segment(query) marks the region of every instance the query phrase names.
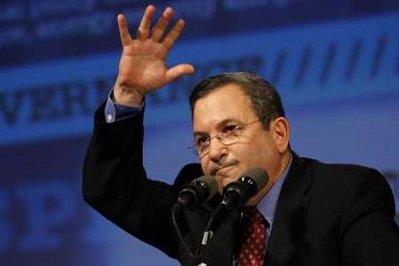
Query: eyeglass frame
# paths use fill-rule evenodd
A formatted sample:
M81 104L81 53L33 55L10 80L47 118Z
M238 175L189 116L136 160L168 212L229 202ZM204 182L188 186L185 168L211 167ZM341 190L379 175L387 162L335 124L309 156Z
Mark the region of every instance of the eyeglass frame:
M207 138L206 142L209 142L205 148L208 150L202 154L200 152L195 140L187 147L192 150L192 152L200 158L202 158L207 155L209 154L211 141L213 138L217 138L221 144L225 146L229 146L235 144L239 142L239 137L241 137L247 127L252 124L259 122L263 122L262 121L258 119L253 121L246 123L242 125L238 125L234 130L234 132L225 132L217 133L212 136L207 136L208 140ZM238 138L236 140L227 144L225 142L226 137L221 136L224 134L236 134L232 137ZM237 132L241 132L238 135Z

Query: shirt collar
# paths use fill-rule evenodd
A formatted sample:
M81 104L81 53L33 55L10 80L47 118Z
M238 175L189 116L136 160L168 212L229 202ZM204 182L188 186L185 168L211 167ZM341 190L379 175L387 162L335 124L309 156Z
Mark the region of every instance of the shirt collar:
M263 198L258 204L258 206L257 206L259 210L270 225L269 230L271 231L273 223L277 203L282 186L287 176L288 171L291 165L292 159L292 155L291 158L289 162L277 181L270 190Z

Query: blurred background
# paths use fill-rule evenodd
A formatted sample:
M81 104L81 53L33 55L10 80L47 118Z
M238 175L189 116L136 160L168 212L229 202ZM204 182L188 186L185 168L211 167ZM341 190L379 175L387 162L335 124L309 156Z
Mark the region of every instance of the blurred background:
M399 203L399 9L398 0L207 0L155 1L113 0L1 0L0 8L0 265L77 265L117 266L130 265L178 265L163 253L137 240L107 221L83 202L81 194L81 171L84 155L92 129L92 117L95 110L106 98L116 76L119 56L121 51L115 16L121 12L127 16L134 34L144 8L149 3L155 4L158 15L167 5L175 8L176 16L186 19L187 27L169 58L170 65L182 62L192 63L196 68L195 75L184 78L162 90L147 97L145 149L145 163L150 177L171 183L183 164L197 160L187 147L191 140L191 127L187 96L194 84L205 77L225 71L247 71L257 73L271 81L280 91L292 128L292 147L300 156L313 157L326 162L339 162L361 164L376 168L385 174Z

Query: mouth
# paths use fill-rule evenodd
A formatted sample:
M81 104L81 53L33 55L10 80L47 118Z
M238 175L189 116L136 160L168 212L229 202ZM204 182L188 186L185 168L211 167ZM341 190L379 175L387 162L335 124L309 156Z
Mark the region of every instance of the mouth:
M229 166L225 166L216 170L215 175L220 176L225 176L230 169L231 169L232 165L227 165Z
M217 175L225 176L227 173L228 172L239 165L237 160L232 160L231 161L225 162L222 164L216 164L212 166L209 173L213 176L219 176Z

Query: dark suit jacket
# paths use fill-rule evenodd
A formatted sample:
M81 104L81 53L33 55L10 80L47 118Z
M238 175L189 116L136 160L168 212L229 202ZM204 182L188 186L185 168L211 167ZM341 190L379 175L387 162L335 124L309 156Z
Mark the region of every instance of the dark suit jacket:
M312 159L301 158L294 154L293 160L279 197L272 231L270 237L264 265L399 265L399 230L393 219L395 213L393 196L385 179L375 170L359 166L325 164ZM142 160L143 126L143 113L131 118L109 124L104 121L104 105L96 113L93 134L85 159L83 173L83 193L85 200L105 217L132 235L160 249L168 255L179 260L183 265L195 265L195 261L189 256L177 238L171 219L171 209L176 200L177 194L183 184L201 175L201 169L198 164L192 164L183 168L173 185L147 179ZM231 265L242 218L239 211L225 212L215 226L215 235L208 247L201 252L202 260L210 265ZM195 250L199 243L206 222L212 209L219 202L220 194L196 211L185 211L179 214L178 219L185 240L191 249Z

